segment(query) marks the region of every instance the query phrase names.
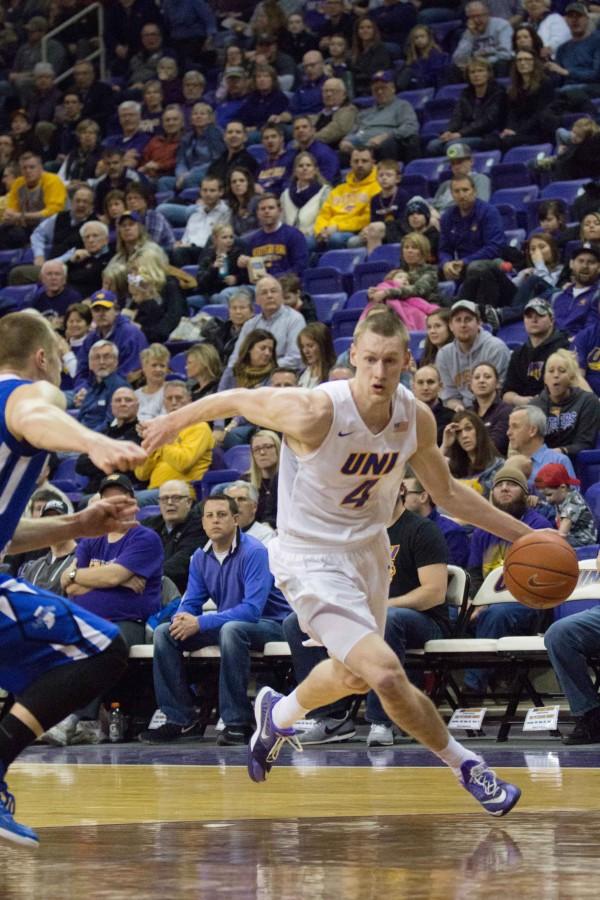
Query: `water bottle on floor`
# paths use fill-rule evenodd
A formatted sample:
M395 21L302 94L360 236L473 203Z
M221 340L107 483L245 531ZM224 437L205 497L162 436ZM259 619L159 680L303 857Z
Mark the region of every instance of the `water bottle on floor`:
M113 702L111 705L111 709L109 721L109 740L111 743L122 742L124 739L124 719L119 702Z

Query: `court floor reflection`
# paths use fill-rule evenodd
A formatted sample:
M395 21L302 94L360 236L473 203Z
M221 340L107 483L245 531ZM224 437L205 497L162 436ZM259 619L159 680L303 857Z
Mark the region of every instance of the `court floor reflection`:
M493 823L479 815L370 816L350 819L337 816L317 818L138 824L40 829L42 844L37 853L0 846L1 895L4 900L26 900L33 897L171 900L221 897L294 900L305 897L317 900L378 900L385 896L415 900L469 900L527 898L549 900L598 898L598 840L600 812L526 813Z

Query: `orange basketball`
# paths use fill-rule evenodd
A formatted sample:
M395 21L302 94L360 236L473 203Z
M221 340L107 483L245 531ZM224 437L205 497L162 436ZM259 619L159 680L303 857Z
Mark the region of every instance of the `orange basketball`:
M504 581L507 588L518 601L530 607L540 609L552 608L562 602L571 595L577 584L579 573L577 556L574 550L563 537L556 533L534 531L512 543L504 562Z

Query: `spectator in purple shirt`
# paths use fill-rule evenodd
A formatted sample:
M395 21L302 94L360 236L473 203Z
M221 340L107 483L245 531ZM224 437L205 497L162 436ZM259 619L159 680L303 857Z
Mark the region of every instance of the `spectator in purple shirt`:
M120 133L109 135L103 142L103 147L121 150L124 153L133 149L140 156L148 143L151 135L141 130L142 112L141 105L134 101L123 101L118 108L118 114Z

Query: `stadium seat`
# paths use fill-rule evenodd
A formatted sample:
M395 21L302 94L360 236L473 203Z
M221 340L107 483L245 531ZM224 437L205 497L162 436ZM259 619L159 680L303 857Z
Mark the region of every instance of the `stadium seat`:
M502 225L505 230L517 229L518 225L517 211L513 205L505 203L501 203L499 204L495 204L502 218Z
M347 337L352 338L354 330L360 316L360 310L356 309L344 309L334 313L331 326L332 332L332 336L334 340L341 337Z
M512 229L505 229L505 233L506 241L509 246L520 248L526 239L526 234L525 229L519 228Z
M51 478L51 483L59 487L59 483L67 486L60 487L61 490L68 491L75 491L84 490L88 483L88 477L81 475L76 472L76 468L78 457L68 457L60 461Z
M588 488L593 485L600 482L600 449L593 449L589 450L584 450L577 453L574 462L575 472L581 483L580 489L584 496Z
M411 331L409 334L409 348L415 360L418 360L422 354L425 340L427 333L426 331Z
M527 208L525 204L538 198L539 189L537 185L529 185L520 187L506 188L495 191L491 194L490 202L495 205L504 204L510 204L518 210L525 212Z
M421 140L425 143L429 140L436 138L447 129L449 121L449 117L444 118L432 119L424 123L420 133Z
M345 305L344 309L357 309L361 310L364 309L368 302L368 291L363 289L356 291L350 296Z
M155 196L156 205L169 202L174 196L174 192L170 190L163 191L158 191Z
M592 544L576 548L575 549L578 560L591 559L595 559L600 551L600 544Z
M244 473L249 471L251 464L251 449L249 444L241 444L232 447L224 452L224 458L225 468L234 469Z
M363 96L361 97L355 97L352 102L359 109L364 109L372 107L375 105L375 99L371 96Z
M217 470L226 468L225 464L224 455L224 451L220 445L216 444L213 448L212 453L211 463L209 467L210 470Z
M302 281L304 289L310 294L318 294L337 293L344 290L344 284L342 275L339 269L332 266L320 266L306 269L302 274Z
M504 155L502 159L502 163L512 163L510 164L521 163L526 164L530 161L539 157L551 155L553 150L552 144L548 143L515 147L509 149Z
M259 144L251 144L246 147L249 154L254 157L254 158L260 166L265 160L267 156L267 152L260 142Z
M328 325L330 324L334 313L343 308L347 300L347 294L344 292L320 295L313 294L312 298L316 308L318 321L322 322Z
M452 299L455 295L456 287L456 283L453 281L442 281L438 283L438 291L444 300L448 301Z
M436 157L416 159L408 162L404 170L404 175L420 175L426 178L430 182L437 182L439 179L439 175L448 164L447 158L445 157Z
M352 343L352 337L339 337L333 341L335 353L338 358L349 349Z
M178 198L183 201L191 203L195 202L198 198L199 194L199 187L192 187L190 188L185 188L178 194Z
M331 250L324 252L320 259L318 267L333 267L343 274L347 274L351 273L357 264L363 262L366 256L366 249L363 247L348 249L341 249Z
M502 162L494 165L490 172L492 191L507 188L526 186L530 184L532 180L530 171L524 163L506 163Z
M436 23L431 23L430 27L435 37L436 42L445 50L450 52L454 49L458 39L459 34L464 30L464 22L460 19L451 19L453 20ZM467 85L461 85L462 88Z
M432 99L434 95L434 88L423 88L421 89L410 90L397 93L396 98L407 102L417 111L423 110L428 101Z
M473 161L473 168L475 172L486 174L489 174L493 166L501 162L501 151L497 150L485 151L475 152L472 157Z
M468 84L464 83L458 83L454 84L449 84L441 86L435 93L435 100L450 99L454 101L458 100L464 89L468 87Z
M389 266L385 261L381 260L373 262L369 260L356 266L353 275L353 292L361 291L377 284L384 279L389 270Z
M227 468L218 470L210 469L206 472L201 480L197 480L190 482L196 491L196 494L199 499L205 499L216 485L223 484L233 481L241 480L241 473L237 470Z
M223 320L227 320L228 316L228 306L225 304L207 304L202 308L202 312L212 316Z
M560 181L552 182L544 187L540 193L540 199L561 199L569 205L582 193L585 185L589 183L589 178L568 181Z
M369 262L384 262L390 267L397 267L400 262L400 254L401 246L398 242L394 244L383 244L373 250L368 259Z
M457 99L450 97L436 97L428 101L424 106L422 110L422 119L424 123L445 118L450 118Z
M186 352L181 352L171 357L170 363L170 367L172 372L179 375L186 376Z
M415 173L409 174L404 173L402 179L402 189L406 191L410 197L419 196L426 198L430 198L430 187L429 182L426 177Z
M36 289L36 285L17 285L13 286L6 286L0 290L0 299L3 307L5 302L13 304L16 309L20 309L30 305L30 299L33 295Z

